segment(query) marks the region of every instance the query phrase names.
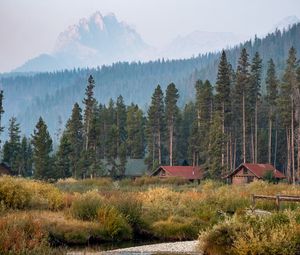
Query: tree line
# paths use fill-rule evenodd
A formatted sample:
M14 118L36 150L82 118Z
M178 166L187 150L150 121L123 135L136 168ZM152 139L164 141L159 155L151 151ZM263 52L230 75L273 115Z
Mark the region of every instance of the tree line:
M9 117L16 116L22 127L22 131L29 137L40 115L47 123L48 129L53 138L54 147L59 143L54 134L58 128L62 128L57 114L58 112L64 125L71 112L70 106L77 102L81 102L88 76L92 74L97 83L94 93L98 101L107 104L109 99L121 94L127 105L133 101L145 111L150 97L158 83L165 92L168 84L174 82L180 94L178 104L182 109L187 101L194 100L194 85L198 79L208 80L215 85L221 52L204 54L192 58L177 60L155 60L144 63L138 62L123 62L101 67L66 70L44 73L18 73L0 74L0 86L5 92L5 103L6 113L3 120L3 124L8 127ZM246 48L250 58L254 58L255 52L259 52L263 60L262 67L262 91L266 93L265 79L267 70L267 61L272 57L278 75L282 76L289 49L294 46L298 53L300 52L300 43L299 38L300 24L295 24L285 31L275 31L262 38L254 38L232 48L226 50L227 61L232 64L233 69L237 69L238 59L242 48ZM6 131L2 136L7 137Z
M150 172L160 165L201 165L207 178L221 178L237 167L241 162L264 163L273 164L287 175L289 181L294 182L299 179L300 171L300 66L296 56L296 50L292 47L289 52L282 76L278 74L273 58L268 60L267 74L264 81L262 74L262 58L257 51L250 60L246 47L242 49L237 63L230 63L224 50L220 56L216 81L214 85L209 81L197 80L195 84L195 99L186 104L183 108L178 106L180 96L175 84L170 82L165 91L158 84L153 93L146 114L135 104L126 105L121 95L115 102L111 99L107 105L99 103L94 96L95 82L93 76L89 76L83 101L84 109L76 102L64 130L59 134L60 144L54 154L51 138L44 120L40 118L30 139L25 137L20 138L20 128L15 117L10 119L9 136L3 147L3 161L9 165L16 174L27 175L31 174L40 179L53 179L70 177L79 178L108 175L112 177L124 177L128 158L144 159ZM2 101L3 91L0 98L0 117L3 113ZM262 82L266 82L266 91L262 93Z

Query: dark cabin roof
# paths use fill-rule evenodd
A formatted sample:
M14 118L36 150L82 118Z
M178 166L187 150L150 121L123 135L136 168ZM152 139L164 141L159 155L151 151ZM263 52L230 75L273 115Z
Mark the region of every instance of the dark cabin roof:
M154 171L151 175L152 176L154 176L158 171L162 169L168 173L168 176L175 177L180 177L185 179L192 180L202 179L203 177L203 173L199 166L160 166L159 168Z
M260 164L246 163L242 163L239 167L234 170L233 172L226 176L226 178L232 177L234 175L244 166L246 168L251 172L258 178L260 179L264 177L268 172L272 171L275 178L282 179L286 178L285 175L275 168L273 165L269 164Z
M125 176L130 177L134 177L143 176L147 174L147 166L144 161L144 159L135 159L127 158L127 160L125 168ZM108 175L109 175L108 169L112 168L111 167L111 166L107 161L106 159L103 159L102 162L105 168L105 174ZM119 164L121 160L117 159L116 159L116 163Z
M0 163L0 176L3 175L12 175L11 168L4 163Z

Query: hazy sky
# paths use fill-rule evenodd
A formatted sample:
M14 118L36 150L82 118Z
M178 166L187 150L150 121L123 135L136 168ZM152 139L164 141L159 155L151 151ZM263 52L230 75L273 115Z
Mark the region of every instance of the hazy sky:
M269 31L279 21L286 16L295 15L300 18L300 0L0 0L0 72L6 72L22 64L27 60L42 53L51 51L54 46L57 36L70 25L77 23L80 18L89 16L96 11L100 11L104 15L110 12L115 13L118 19L132 25L147 43L154 46L160 46L167 43L179 35L185 35L195 30L222 32L234 32L248 35L261 34Z

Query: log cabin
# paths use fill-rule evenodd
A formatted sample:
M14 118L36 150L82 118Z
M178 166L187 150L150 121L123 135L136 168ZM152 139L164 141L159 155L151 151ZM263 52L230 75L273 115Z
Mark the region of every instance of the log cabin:
M225 177L225 178L229 179L229 182L233 184L242 184L249 183L255 180L257 180L264 179L269 172L273 173L273 178L277 180L278 181L286 178L285 175L275 168L273 165L269 164L259 164L247 163L243 163L237 167L234 171Z
M203 172L199 166L160 166L150 175L153 176L158 176L162 178L175 177L182 178L191 181L197 181L199 182L203 177Z

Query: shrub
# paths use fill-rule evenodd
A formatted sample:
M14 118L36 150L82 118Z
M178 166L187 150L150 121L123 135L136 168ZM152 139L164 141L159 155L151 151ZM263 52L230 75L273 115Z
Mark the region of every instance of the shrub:
M181 185L188 184L189 182L189 180L183 178L177 177L167 177L169 178L164 178L160 179L160 182L163 184L177 185Z
M99 208L103 205L103 199L99 194L97 191L90 191L82 195L78 195L77 197L72 204L70 210L71 214L74 218L87 221L94 220L97 218L97 212Z
M18 209L22 209L29 206L29 202L31 201L31 195L28 189L22 185L22 183L20 179L15 178L6 176L7 177L4 177L0 178L0 201L5 207L9 208Z
M201 251L205 252L205 254L210 255L227 255L225 254L231 255L231 249L234 242L234 240L236 236L236 232L240 232L238 230L240 226L237 224L232 224L231 220L226 220L226 221L214 226L212 229L205 231L201 232L199 238L199 247Z
M13 214L0 218L0 254L47 254L50 248L47 242L47 233L43 230L41 221L32 217L31 215L21 214Z
M59 221L51 222L51 225L48 221L47 227L48 233L49 231L50 242L53 244L81 245L86 244L88 243L92 235L92 232L95 227L92 223L87 222L83 222L75 220L61 220Z
M137 178L133 181L133 183L132 184L136 186L140 186L139 187L146 185L152 185L157 184L161 181L160 180L158 177L154 177L145 176Z
M23 180L23 184L31 193L31 207L37 209L44 209L57 210L61 209L64 205L64 199L63 195L59 189L57 188L52 184L47 183L39 181L33 181Z
M145 212L147 219L152 222L159 220L165 220L170 216L176 214L175 212L180 204L180 193L175 192L168 188L155 188L153 189L149 189L148 191L140 193L139 198L143 203L143 209Z
M0 200L7 208L20 209L28 208L57 210L62 208L63 204L63 196L61 192L55 187L51 184L43 182L37 181L27 180L22 178L10 177L2 177L0 180Z
M188 240L195 239L198 233L198 230L197 225L194 221L190 219L186 220L185 218L177 217L170 217L166 220L158 221L153 224L152 225L152 230L155 236L165 240Z
M98 211L98 221L100 224L103 237L107 239L108 240L128 240L132 238L132 230L126 219L118 210L113 207L109 206L101 207Z
M113 183L111 179L109 178L95 178L93 179L89 179L77 180L71 179L61 180L56 183L56 186L61 190L67 192L75 192L84 193L91 190L108 190L112 188Z
M269 215L259 216L255 215L241 216L235 216L220 223L212 228L212 229L201 232L199 237L200 245L200 249L207 254L212 254L216 255L221 254L246 255L251 255L264 254L268 255L275 254L296 254L297 247L300 247L299 238L299 226L296 222L296 214L287 211L286 212L276 213Z
M119 193L110 198L109 203L113 205L127 220L130 225L133 229L135 233L139 232L144 223L142 219L142 202L138 199L137 199L135 195L130 193L125 194L123 193Z

